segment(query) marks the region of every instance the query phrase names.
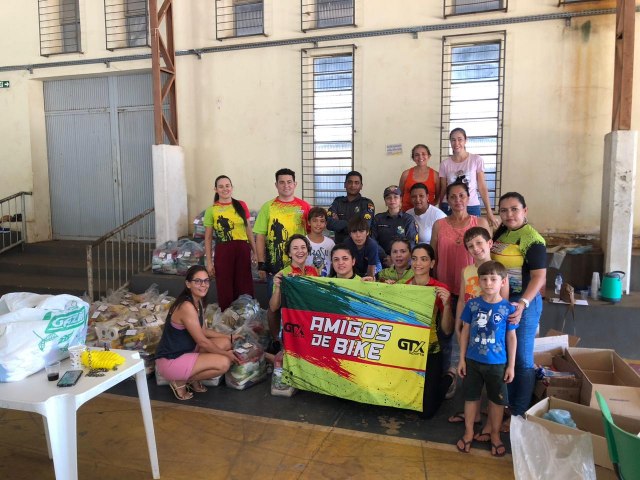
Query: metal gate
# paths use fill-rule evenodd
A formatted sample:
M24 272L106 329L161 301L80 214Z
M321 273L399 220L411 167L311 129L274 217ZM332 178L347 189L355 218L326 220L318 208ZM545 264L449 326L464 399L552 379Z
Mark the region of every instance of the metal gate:
M140 74L48 81L44 83L44 95L51 205L53 239L87 239L99 237L147 209L153 207L152 146L154 142L152 85L151 74Z

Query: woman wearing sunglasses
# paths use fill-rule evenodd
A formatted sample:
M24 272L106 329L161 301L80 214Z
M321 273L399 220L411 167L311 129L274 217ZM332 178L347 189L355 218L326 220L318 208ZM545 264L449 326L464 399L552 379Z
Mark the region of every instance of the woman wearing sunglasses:
M236 358L232 349L233 339L231 335L225 335L204 327L204 314L206 297L210 284L208 272L204 266L196 265L189 268L185 281L185 288L176 299L168 313L163 334L156 350L156 367L159 373L170 382L170 387L178 400L190 400L194 392L200 393L208 391L199 381L216 377L226 373Z

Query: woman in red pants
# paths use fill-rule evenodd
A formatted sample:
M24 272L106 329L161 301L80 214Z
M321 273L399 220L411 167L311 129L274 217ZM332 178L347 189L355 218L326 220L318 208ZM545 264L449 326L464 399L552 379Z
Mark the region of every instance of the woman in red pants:
M255 259L256 248L254 236L251 227L247 221L250 215L246 203L232 198L233 188L230 178L222 174L215 181L215 191L214 204L206 209L204 218L205 236L206 269L210 276L216 279L216 285L218 304L222 310L228 308L233 301L243 294L254 296L253 281L251 271L252 255ZM215 251L212 259L211 243L215 231Z

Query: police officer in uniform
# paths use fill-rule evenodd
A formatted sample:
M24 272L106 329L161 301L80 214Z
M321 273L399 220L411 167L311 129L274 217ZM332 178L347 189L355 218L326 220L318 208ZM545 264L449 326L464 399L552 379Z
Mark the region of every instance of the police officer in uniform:
M355 216L360 215L370 224L375 214L375 207L373 202L369 198L363 197L360 193L363 186L362 179L362 175L356 171L352 171L346 174L344 185L347 195L336 197L332 203L328 211L327 224L328 229L335 232L335 240L336 244L344 242L349 236L347 228L349 220Z

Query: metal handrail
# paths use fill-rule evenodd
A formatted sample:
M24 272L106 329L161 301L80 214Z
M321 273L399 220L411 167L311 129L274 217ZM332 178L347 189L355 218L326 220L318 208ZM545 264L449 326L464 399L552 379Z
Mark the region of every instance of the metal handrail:
M151 267L151 254L155 244L155 233L152 229L153 216L154 208L149 208L91 243L86 248L87 274L87 294L92 301L95 294L105 294L110 290L116 290L127 287L132 276ZM94 251L96 254L95 259L97 287L94 291Z
M27 240L25 196L32 195L32 192L23 191L0 199L0 253L4 252L19 245L24 245ZM12 224L19 224L19 229L15 228L2 226L6 223ZM18 208L18 200L20 204Z

